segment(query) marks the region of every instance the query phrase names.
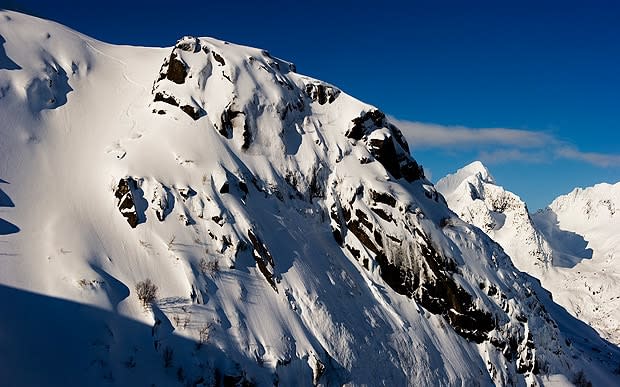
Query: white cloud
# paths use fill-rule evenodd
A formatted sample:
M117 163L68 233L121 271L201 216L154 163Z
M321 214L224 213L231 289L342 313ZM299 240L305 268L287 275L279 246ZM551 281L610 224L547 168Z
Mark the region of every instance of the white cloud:
M541 151L533 151L531 150L525 151L518 149L506 149L502 148L497 150L480 150L477 158L486 163L493 164L502 163L506 162L517 161L528 163L533 163L537 164L551 161L547 155Z
M391 117L390 120L402 131L412 150L435 149L453 152L464 151L477 151L479 159L489 163L499 163L513 161L532 163L543 163L559 159L564 159L580 161L601 167L607 167L620 166L620 154L610 154L591 152L584 152L547 132L505 128L470 128L462 126L448 126L444 125L401 120Z
M555 150L555 153L558 158L562 158L588 162L591 164L603 167L620 167L620 154L606 154L591 152L582 152L569 146L564 146Z
M420 149L423 148L435 148L448 149L468 147L469 149L487 145L508 145L520 148L529 148L540 147L554 139L548 133L502 128L469 128L462 126L447 126L441 125L399 120L394 118L390 118L393 123L402 130L412 147Z

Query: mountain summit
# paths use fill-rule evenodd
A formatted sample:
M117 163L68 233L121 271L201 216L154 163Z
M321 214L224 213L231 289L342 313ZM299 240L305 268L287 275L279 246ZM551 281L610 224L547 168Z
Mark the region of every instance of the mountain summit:
M332 85L298 74L295 66L264 51L209 38L183 37L170 49L107 45L54 23L12 12L0 12L0 34L5 41L0 80L0 146L3 202L13 204L2 207L0 354L0 373L7 385L392 385L528 385L576 382L613 383L620 353L585 325L558 309L535 279L516 270L501 248L487 236L452 213L411 155L401 132L376 108L358 101Z
M527 206L518 196L497 185L487 168L478 160L437 181L436 189L445 197L451 209L457 213L461 219L478 227L501 245L511 257L516 266L520 269L536 275L541 273L552 264L552 251L547 241L531 220Z

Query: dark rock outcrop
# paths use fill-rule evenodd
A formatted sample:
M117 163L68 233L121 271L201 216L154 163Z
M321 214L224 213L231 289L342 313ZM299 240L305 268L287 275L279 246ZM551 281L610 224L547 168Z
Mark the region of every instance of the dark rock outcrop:
M348 138L358 141L362 140L371 154L379 161L392 176L397 179L404 178L409 182L423 178L424 176L423 170L411 156L409 153L409 147L399 129L397 128L386 119L385 114L378 110L371 110L360 115L352 120L352 126L347 130L345 134Z
M317 102L321 105L328 103L330 104L334 102L340 93L340 90L332 86L321 83L308 83L305 87L305 92L313 101Z
M240 116L245 114L244 112L236 110L230 105L222 112L220 119L220 126L218 130L221 135L228 139L232 138L233 134L235 119Z
M220 55L214 51L212 51L212 54L215 60L222 66L224 66L226 64L224 58Z
M370 195L373 201L377 203L382 203L387 205L393 208L396 206L396 200L391 194L382 192L378 192L373 190L370 190Z
M278 291L275 280L275 273L273 272L275 264L272 256L263 242L250 230L248 230L248 238L249 238L253 248L253 256L258 268L263 275L267 281L276 292L277 293Z
M179 84L183 84L187 76L187 68L185 63L178 59L177 55L173 52L170 57L168 63L167 69L165 73L167 79L171 80L173 82Z
M353 126L345 133L345 136L355 140L360 140L375 129L383 127L383 124L385 120L385 114L378 110L371 110L371 111L364 113L359 117L352 119Z
M201 114L201 109L188 105L184 105L180 107L181 110L187 114L192 118L197 121L203 114Z
M197 38L190 36L186 36L176 42L175 48L177 48L180 50L193 53L196 53L200 51L200 46Z
M138 212L136 208L136 203L134 199L134 193L136 189L136 181L131 177L127 177L119 180L119 182L114 193L117 200L117 205L120 212L127 220L127 221L132 228L138 227L139 219Z
M177 42L170 55L161 66L158 79L154 83L152 92L154 96L153 102L163 102L179 108L193 119L196 120L207 114L202 108L194 103L181 103L191 101L181 101L168 90L163 90L159 87L159 83L163 81L170 81L178 85L185 84L187 77L192 78L189 74L189 67L180 55L184 52L194 54L200 52L200 44L197 38L191 37L184 37ZM153 109L153 113L164 114L165 111L158 109Z
M159 101L175 106L179 106L179 102L173 97L168 95L164 92L157 92L154 97L154 102L159 102Z
M400 204L392 194L369 189L355 195L368 198L366 206L355 200L340 200L332 205L330 212L334 237L338 243L346 248L354 259L361 262L364 268L369 269L369 262L374 261L379 268L381 277L394 291L413 299L431 313L443 316L457 334L478 343L488 339L488 333L497 328L493 315L478 306L475 301L476 297L467 292L454 277L459 275L456 263L435 247L433 241L416 222L417 216L410 206ZM397 222L404 233L409 234L403 240L387 233L383 221ZM363 246L362 251L355 246Z

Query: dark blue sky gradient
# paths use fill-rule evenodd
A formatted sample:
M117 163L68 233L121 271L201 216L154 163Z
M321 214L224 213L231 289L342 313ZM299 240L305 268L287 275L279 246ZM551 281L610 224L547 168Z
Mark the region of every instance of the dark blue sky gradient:
M305 3L294 1L155 1L134 3L129 1L0 1L0 6L54 20L101 40L113 43L152 46L172 46L181 35L211 36L233 42L267 49L274 55L296 63L299 72L324 80L400 119L472 127L502 127L546 132L584 152L620 154L620 1L372 1L317 1ZM523 197L535 209L545 205L554 197L575 187L620 180L620 165L601 167L578 161L550 158L547 162L516 161L488 165L498 182ZM436 179L477 158L478 150L456 152L437 149L418 149L412 143L414 155Z

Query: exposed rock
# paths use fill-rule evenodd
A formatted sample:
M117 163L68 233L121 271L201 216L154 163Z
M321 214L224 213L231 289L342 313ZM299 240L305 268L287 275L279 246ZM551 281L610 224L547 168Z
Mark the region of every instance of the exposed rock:
M360 222L356 220L351 221L347 222L347 227L349 231L351 231L364 246L376 254L380 254L380 251L373 242L369 235L360 227Z
M305 88L305 92L313 101L317 102L321 105L328 103L330 104L333 103L340 93L340 90L332 86L321 83L308 83Z
M309 185L309 189L310 199L317 198L325 198L325 190L324 183L327 180L320 175L324 175L325 168L322 168L322 166L318 166L312 174L312 178Z
M394 140L393 134L386 128L381 130L375 130L369 137L367 145L370 152L385 168L393 177L398 179L403 177L410 182L423 177L423 171L418 165L416 161L409 157L407 153L401 151L397 151Z
M250 125L251 125L248 119L248 117L246 117L243 128L243 141L242 148L243 150L247 150L251 144L253 139L252 133L250 129Z
M133 191L136 189L136 183L134 179L130 177L120 179L115 191L115 196L117 199L117 205L120 212L124 216L131 227L134 228L138 225L139 221L138 213L135 204Z
M187 114L192 118L197 121L204 113L200 110L192 106L188 105L184 105L180 107L181 110Z
M378 110L371 110L371 111L364 113L359 117L352 119L353 126L344 134L349 138L357 140L361 140L364 135L368 134L369 130L368 128L369 126L373 129L382 127L383 122L385 119L385 114Z
M267 281L276 292L278 291L274 278L273 270L275 265L273 258L267 248L257 236L250 230L248 230L248 237L253 247L253 256L257 265L257 266Z
M219 64L223 66L225 65L225 61L223 57L214 51L212 51L212 54L214 58Z
M375 242L376 242L378 246L382 248L384 247L383 243L383 239L380 232L376 230L373 235L374 235Z
M154 98L154 102L156 102L160 101L174 106L179 106L179 104L177 100L173 97L168 95L164 92L157 92Z
M230 191L230 187L228 182L224 182L222 186L220 187L219 192L223 194L225 193L229 193Z
M370 209L375 213L381 218L389 222L392 222L393 220L392 216L386 212L386 211L381 208L377 207L371 207Z
M400 130L386 120L385 114L378 110L371 110L352 120L352 125L345 134L349 138L359 141L364 139L369 152L377 159L393 177L397 179L404 178L409 182L425 177L424 176L423 170L409 154L409 148Z
M187 75L187 69L185 63L178 59L178 56L173 51L168 62L168 67L166 73L166 78L177 84L183 84Z
M177 48L184 51L189 52L196 53L200 51L200 45L197 38L189 36L185 36L178 41L177 42L175 46Z
M487 339L489 332L496 328L495 320L491 314L476 305L475 298L459 285L453 277L458 275L455 262L451 259L444 256L433 245L432 241L409 217L416 213L406 206L403 210L395 212L372 205L379 203L395 209L398 203L395 197L390 194L369 189L370 209L382 219L391 222L397 217L401 229L410 235L406 238L408 246L403 246L401 239L386 233L381 222L376 223L374 218L360 208L358 202L351 200L337 202L332 205L329 216L333 219L332 230L336 240L342 239L346 248L357 261L363 258L362 266L368 270L370 264L363 251L359 251L349 240L353 236L361 243L380 268L380 275L388 285L397 292L413 299L430 312L443 316L458 334L468 339L479 343ZM416 219L416 214L411 219Z
M355 210L355 213L361 224L362 223L368 230L372 231L373 229L373 225L368 219L368 215L358 208L358 209Z
M373 201L378 203L382 203L387 205L393 208L396 206L396 199L391 195L387 193L378 192L373 190L370 190L370 194Z
M408 144L405 139L404 136L400 130L394 125L388 122L387 126L392 134L397 143L398 143L405 152L409 153L410 151Z
M222 113L220 119L221 124L219 129L219 133L226 138L231 139L233 134L233 130L236 124L238 125L237 117L244 116L246 115L242 111L234 110L230 104ZM245 118L244 120L244 133L245 131Z
M182 197L184 201L192 197L197 195L197 192L193 189L190 187L186 187L182 188L178 188L177 191L178 191L180 196Z
M347 244L346 247L352 255L356 260L359 260L361 256L361 254L360 250L356 249L353 247Z
M412 258L413 262L422 259L425 270L416 270L415 266L411 268L399 266L392 262L381 252L377 256L377 261L381 269L381 276L395 291L413 298L432 313L443 315L458 334L468 339L479 343L487 339L487 333L496 327L491 314L476 307L473 297L455 282L451 275L454 271L455 265L444 258L432 247L429 239L417 230L416 234L427 243L419 245L421 256Z
M399 157L398 157L391 134L385 128L384 132L379 133L378 130L374 132L372 137L369 138L368 144L368 148L370 152L385 168L391 175L398 179L402 176L400 169Z
M344 243L344 240L342 234L340 230L332 227L332 234L336 242L342 247Z
M419 179L424 178L424 172L422 167L418 165L416 161L412 159L407 158L400 160L400 170L402 175L406 181L411 182Z

